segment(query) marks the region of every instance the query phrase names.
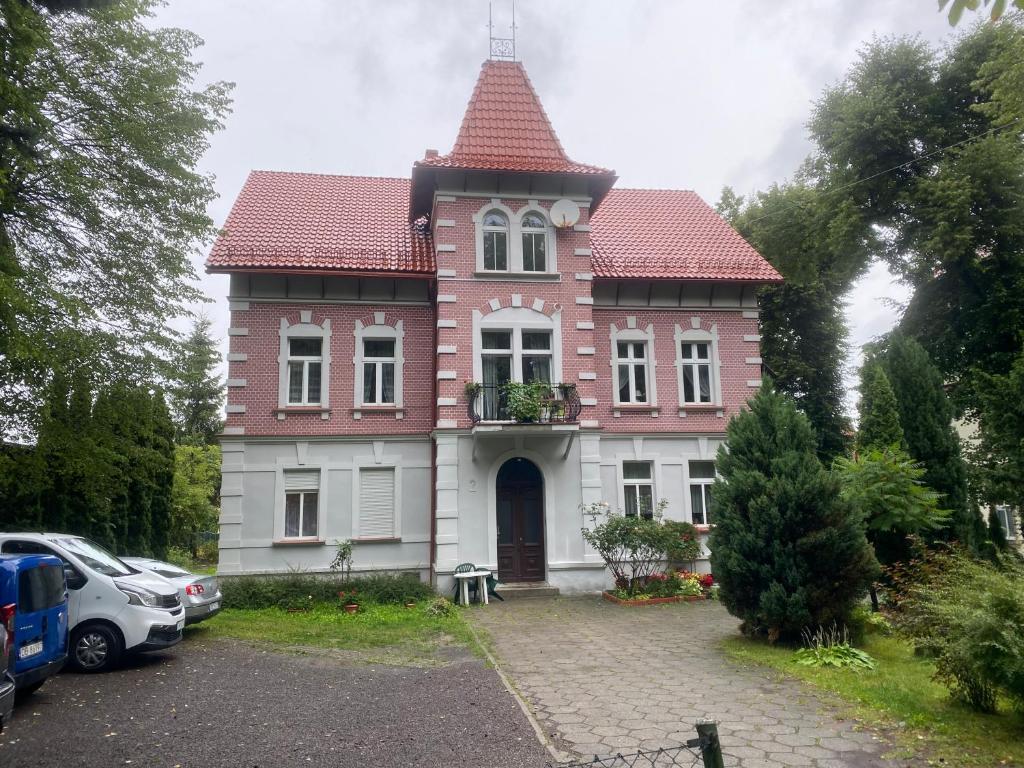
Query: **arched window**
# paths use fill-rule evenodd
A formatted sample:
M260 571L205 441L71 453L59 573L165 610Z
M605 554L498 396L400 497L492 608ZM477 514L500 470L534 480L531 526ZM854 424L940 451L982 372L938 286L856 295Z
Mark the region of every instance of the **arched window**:
M508 271L508 237L509 225L507 217L498 211L492 210L485 214L483 222L484 270Z
M541 272L546 271L547 226L545 221L538 213L530 212L523 216L520 223L522 236L522 258L524 271Z

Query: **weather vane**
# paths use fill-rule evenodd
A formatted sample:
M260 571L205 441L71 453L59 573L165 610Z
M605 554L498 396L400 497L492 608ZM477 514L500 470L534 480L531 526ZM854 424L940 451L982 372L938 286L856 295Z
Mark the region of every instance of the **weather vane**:
M513 0L512 5L512 13L511 34L511 38L499 38L494 36L492 6L489 2L489 40L490 44L489 57L493 60L502 60L515 61L516 55L516 34L515 11L515 2Z

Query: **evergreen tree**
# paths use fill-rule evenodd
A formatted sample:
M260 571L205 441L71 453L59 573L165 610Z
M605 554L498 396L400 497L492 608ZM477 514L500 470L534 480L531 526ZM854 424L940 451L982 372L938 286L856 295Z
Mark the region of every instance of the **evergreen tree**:
M742 630L748 635L766 635L769 640L796 640L804 628L845 622L877 573L877 564L866 539L862 520L849 503L841 499L839 481L824 469L816 455L817 444L809 422L786 397L773 391L767 382L749 403L749 410L736 415L728 424L728 448L723 446L716 457L719 476L712 493L715 527L710 543L712 568L720 585L722 604L743 621Z
M170 378L172 383L169 388L170 400L174 415L178 442L194 442L214 444L222 428L221 407L223 400L223 384L215 372L220 360L220 354L210 332L211 322L206 318L200 318L194 323L190 333L180 346Z
M159 558L165 557L169 545L173 523L173 495L175 472L175 459L174 426L162 392L158 391L152 396L153 430L153 495L151 508L152 526L151 548L154 555Z
M874 361L867 361L862 365L859 410L859 427L857 435L857 446L859 450L897 448L904 446L904 435L899 419L898 405L891 385L882 366Z
M1009 374L996 376L985 375L981 376L978 439L969 452L974 477L978 480L976 492L986 504L1008 504L1018 509L1024 509L1024 351L1020 352Z
M923 464L925 471L922 479L927 486L942 494L942 505L952 511L948 535L979 553L986 538L983 521L978 510L968 500L966 466L961 456L958 437L952 425L953 411L945 392L942 376L922 346L915 341L899 333L891 335L880 359L895 394L908 452L915 459Z
M1008 549L1007 535L999 518L994 509L990 509L988 517L988 532L990 541L996 551L1004 551Z

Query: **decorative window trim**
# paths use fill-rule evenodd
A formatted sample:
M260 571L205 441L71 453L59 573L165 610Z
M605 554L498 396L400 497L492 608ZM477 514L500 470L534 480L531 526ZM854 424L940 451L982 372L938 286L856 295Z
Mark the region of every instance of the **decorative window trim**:
M476 272L487 275L548 276L558 274L556 239L556 228L552 225L548 211L532 200L516 212L497 199L492 199L480 208L472 217L475 229L476 251ZM490 270L484 268L484 235L483 218L489 211L496 211L505 215L509 223L508 234L508 270ZM546 224L545 271L526 271L523 266L522 229L522 218L529 213L535 213L541 216Z
M1017 515L1017 510L1010 505L1004 504L998 504L990 507L990 514L995 514L999 519L1004 531L1007 540L1015 543L1020 537L1020 524Z
M610 332L611 352L610 359L613 401L613 407L617 409L649 409L656 413L658 407L657 392L657 386L654 323L649 323L644 329L629 327L620 330L615 324L610 324ZM618 363L618 342L638 342L646 343L647 360L646 364L647 372L648 399L645 403L624 402L619 399Z
M711 324L708 330L698 327L684 330L679 324L675 324L674 339L676 360L677 386L679 409L682 415L687 410L715 409L721 411L723 405L721 381L721 365L719 351L719 339L716 322ZM682 346L684 342L709 343L709 357L712 399L710 403L692 403L684 401L684 388Z
M401 411L404 407L403 393L404 369L404 322L399 319L392 325L386 325L386 313L377 311L374 315L374 324L365 326L362 320L356 320L353 332L355 341L353 360L354 373L353 388L353 417L359 419L363 410L380 411L396 410ZM363 402L363 378L364 346L363 342L368 339L387 339L395 341L394 360L395 367L394 382L394 404L372 404Z
M397 459L378 458L373 456L366 457L354 457L352 467L351 526L351 538L357 542L367 542L396 541L401 539L402 531L402 467ZM364 470L372 470L391 469L394 473L394 509L393 536L384 538L374 537L361 537L360 532L360 503L362 472Z
M664 487L662 483L662 456L658 454L647 454L635 451L633 453L623 454L615 456L616 488L617 507L624 516L626 514L625 491L625 484L630 481L625 479L624 472L624 464L629 463L643 462L651 464L651 470L652 500L656 512L659 501L659 489Z
M330 319L324 319L322 325L316 325L311 320L311 313L302 312L302 322L292 325L287 318L281 318L279 331L280 337L279 360L279 393L278 410L283 411L299 408L314 408L326 411L330 408L331 323ZM302 406L288 402L288 372L289 342L291 338L320 338L322 342L321 351L322 356L321 371L321 395L320 402L311 406Z
M279 464L275 470L274 533L273 544L324 544L324 533L326 521L326 511L329 500L329 491L326 468L320 464L299 464L292 462ZM317 535L313 537L285 537L285 515L286 493L285 474L289 472L319 472L318 485Z
M691 464L697 462L706 462L714 465L713 459L703 458L699 459L687 458L684 464L685 504L688 520L694 525L701 529L709 529L712 525L708 520L710 509L706 507L705 521L699 524L695 519L691 493L691 488L696 485L705 486L713 485L717 476L717 466L715 469L716 477L706 478L694 478L691 474ZM702 490L702 496L706 504L706 490Z

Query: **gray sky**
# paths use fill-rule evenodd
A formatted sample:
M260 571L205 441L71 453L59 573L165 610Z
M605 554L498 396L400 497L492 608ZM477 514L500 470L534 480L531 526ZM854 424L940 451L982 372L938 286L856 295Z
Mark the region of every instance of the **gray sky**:
M726 184L743 195L787 178L810 149L804 127L813 101L848 68L861 44L876 35L918 34L928 41L943 41L951 30L933 0L518 0L518 58L523 61L566 150L576 160L616 169L620 186L692 188L713 204ZM233 112L204 159L201 170L215 175L219 197L209 208L216 225L222 224L250 169L404 176L426 148L449 151L487 48L487 0L171 0L152 23L189 29L204 39L202 79L235 81ZM908 293L879 265L853 289L848 308L854 367L860 345L891 327L896 314L884 299L905 301ZM226 277L203 276L203 287L214 301L204 308L226 348ZM496 34L508 29L510 0L494 0Z

